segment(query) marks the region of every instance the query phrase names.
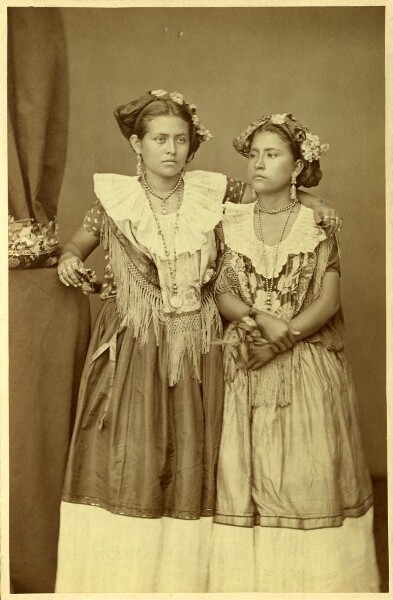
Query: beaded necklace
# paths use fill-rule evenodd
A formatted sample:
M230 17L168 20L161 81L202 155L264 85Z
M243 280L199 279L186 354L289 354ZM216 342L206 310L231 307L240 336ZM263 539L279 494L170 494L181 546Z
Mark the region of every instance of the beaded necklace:
M146 190L156 197L161 201L161 208L162 214L167 215L168 213L168 201L171 196L177 191L178 191L183 182L182 173L180 176L175 186L170 192L163 196L160 195L151 188L148 183L146 177L146 173L143 171L141 176L143 185Z
M163 231L160 224L157 214L153 210L150 195L150 191L155 195L152 191L149 186L145 185L144 179L142 176L143 187L157 227L158 235L161 237L165 256L168 263L168 266L172 283L172 294L168 301L173 308L181 308L183 301L178 295L177 280L177 257L175 240L178 229L179 212L182 201L182 188L178 181L177 188L178 198L175 218L173 242L174 246L174 256L173 260L170 259L170 255ZM182 177L179 181L183 182ZM174 190L170 193L172 194Z
M260 204L258 195L257 198L257 207L259 211L270 214L276 214L287 211L288 210L294 207L298 201L297 197L290 203L287 205L281 208L277 209L268 209Z
M289 221L290 216L294 207L298 201L297 197L292 203L280 209L273 211L264 210L259 203L259 199L256 203L260 238L262 243L262 252L264 263L266 276L265 279L266 305L267 311L271 312L274 276L277 264L278 254L279 247L283 239L285 231ZM264 240L261 216L261 212L267 212L270 214L275 214L286 211L289 211L282 229L279 241L274 247L274 256L273 267L271 277L268 277L268 266L267 253Z

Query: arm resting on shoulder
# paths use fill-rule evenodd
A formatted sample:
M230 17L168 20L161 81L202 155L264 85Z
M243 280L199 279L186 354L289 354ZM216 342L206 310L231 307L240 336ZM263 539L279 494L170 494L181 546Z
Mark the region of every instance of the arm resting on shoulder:
M300 202L305 206L313 210L315 222L324 228L326 234L329 237L339 232L342 227L342 221L335 209L331 207L322 197L316 197L309 193L298 189L297 196Z
M297 196L300 202L305 206L315 211L322 206L326 208L330 208L330 207L326 200L320 197L317 197L310 193L302 190L297 190Z

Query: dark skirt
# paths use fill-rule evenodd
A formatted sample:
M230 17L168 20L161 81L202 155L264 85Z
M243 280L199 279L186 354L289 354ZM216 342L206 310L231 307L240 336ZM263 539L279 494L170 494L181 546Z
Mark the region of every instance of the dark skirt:
M154 518L165 516L186 519L196 519L202 516L212 516L214 508L216 472L222 421L223 393L222 355L220 346L215 345L202 357L201 382L193 377L191 368L185 367L182 379L173 388L168 385L167 368L168 357L165 326L161 326L158 343L151 324L147 344L142 344L134 338L132 327L121 326L114 299L107 299L104 304L96 321L82 378L75 426L68 460L63 497L65 501L99 506L114 513L137 517Z

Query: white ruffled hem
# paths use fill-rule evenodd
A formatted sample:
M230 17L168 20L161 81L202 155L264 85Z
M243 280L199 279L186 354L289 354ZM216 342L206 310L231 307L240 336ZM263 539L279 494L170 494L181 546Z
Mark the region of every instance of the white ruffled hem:
M154 254L165 260L166 256L162 241L157 231L157 226L145 194L139 182L137 177L106 173L94 174L94 189L97 197L108 215L126 236L130 238L130 228L137 241L147 248ZM225 194L227 179L223 174L203 171L194 171L184 174L184 196L182 205L179 212L178 229L176 236L176 250L178 255L186 252L193 254L207 242L207 236L221 220L223 211L223 199ZM170 234L173 230L175 214L159 215L164 233Z
M262 249L262 243L256 236L254 231L253 218L255 203L239 204L226 203L223 221L225 244L234 251L246 256L250 259L257 273L270 278L273 274L266 272ZM321 228L316 225L313 210L301 205L298 216L293 224L289 233L279 246L274 274L274 277L278 277L283 267L286 263L289 255L313 252L319 243L326 239L326 235ZM272 267L276 246L265 245L268 265Z

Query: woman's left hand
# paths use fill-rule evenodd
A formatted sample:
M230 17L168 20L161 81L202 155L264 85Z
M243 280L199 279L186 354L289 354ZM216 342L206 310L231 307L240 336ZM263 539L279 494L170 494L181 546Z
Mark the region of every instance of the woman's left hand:
M319 204L314 210L314 217L317 224L324 229L327 236L329 237L338 233L339 233L342 228L343 224L343 220L338 214L336 210L330 207L325 203L321 199Z
M249 360L248 358L247 368L250 370L256 370L262 367L276 356L276 354L271 348L269 344L258 345L254 343L249 343L248 348L248 352Z

